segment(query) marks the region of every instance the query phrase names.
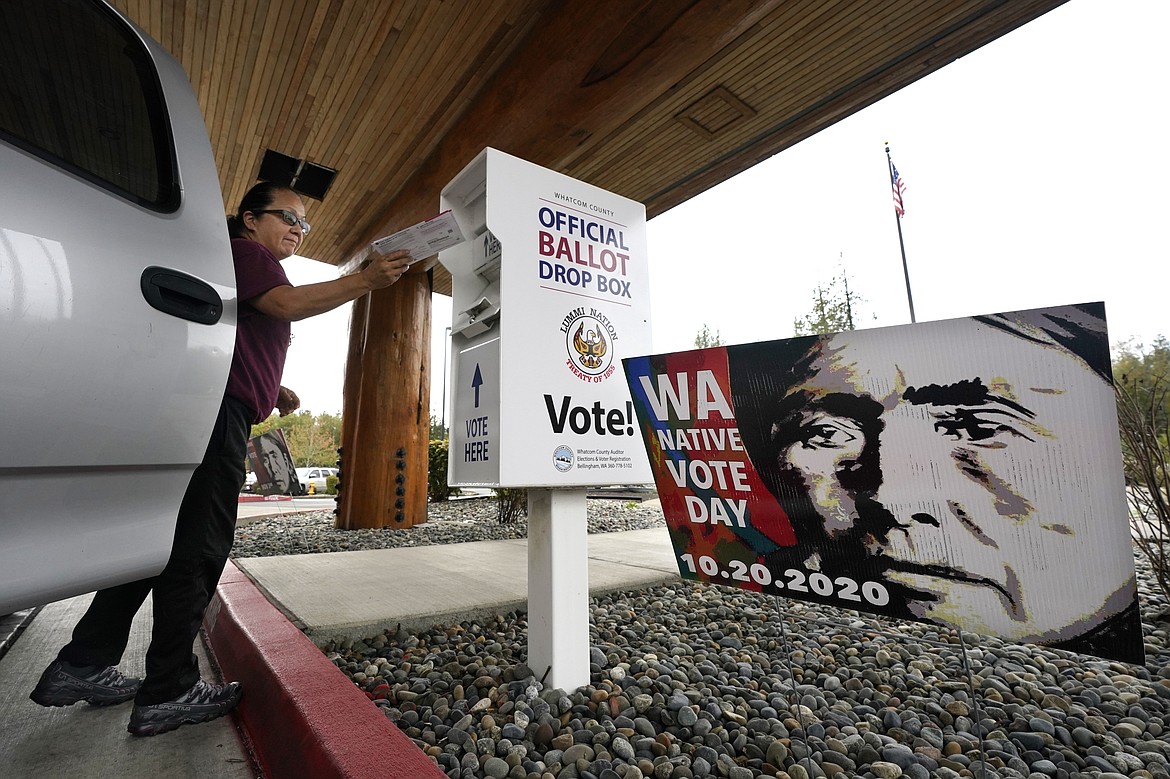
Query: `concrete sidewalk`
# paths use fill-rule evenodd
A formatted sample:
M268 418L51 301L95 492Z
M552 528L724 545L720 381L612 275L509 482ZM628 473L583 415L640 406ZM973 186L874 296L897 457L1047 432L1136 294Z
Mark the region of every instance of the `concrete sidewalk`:
M0 662L0 776L143 777L210 777L214 779L246 779L254 776L253 757L266 777L311 776L315 779L381 777L396 760L404 777L443 776L315 646L337 637L366 637L394 625L422 628L525 607L527 599L527 539L368 551L241 559L228 566L203 625L225 677L242 681L246 693L237 712L230 717L145 740L125 733L130 707L95 708L82 703L66 709L41 709L26 698L41 671L65 642L89 600L88 595L45 606ZM677 567L665 528L588 536L590 594L640 588L678 578ZM122 671L141 675L150 617L144 608L137 619Z
M198 779L251 779L256 775L242 743L234 717L228 716L197 727L183 727L174 732L150 738L134 738L126 730L131 710L131 703L99 708L82 702L69 707L44 708L27 699L44 669L70 637L73 627L89 604L92 594L48 604L40 611L0 661L0 777L75 777L79 779L125 777L168 777ZM149 597L134 623L121 670L130 676L142 676L151 616ZM205 678L218 679L201 642L195 646Z
M371 636L397 624L413 631L527 607L527 539L516 539L396 549L237 559L236 563L287 616L320 646L331 639L356 639ZM668 534L664 528L589 535L588 539L589 589L591 594L651 586L679 576Z

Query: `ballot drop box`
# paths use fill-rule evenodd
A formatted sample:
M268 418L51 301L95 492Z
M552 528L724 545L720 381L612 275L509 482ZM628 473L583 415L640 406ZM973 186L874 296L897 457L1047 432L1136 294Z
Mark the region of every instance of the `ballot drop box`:
M490 148L473 159L442 191L441 208L452 212L468 241L439 254L452 279L449 484L458 487L529 487L529 664L538 675L549 672L548 682L566 689L588 683L586 486L648 484L653 481L620 360L651 352L645 213L642 204Z
M652 483L652 479L620 361L651 351L644 205L490 148L475 158L442 192L442 208L452 210L468 241L440 254L441 263L451 272L453 297L449 482L452 486L561 487Z

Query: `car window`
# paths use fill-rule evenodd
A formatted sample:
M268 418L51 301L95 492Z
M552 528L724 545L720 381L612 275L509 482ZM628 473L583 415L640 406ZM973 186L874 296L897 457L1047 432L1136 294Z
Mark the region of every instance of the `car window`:
M161 89L147 50L131 28L101 5L64 0L5 0L0 3L0 121L0 134L9 142L120 195L156 211L171 212L179 205L172 137Z

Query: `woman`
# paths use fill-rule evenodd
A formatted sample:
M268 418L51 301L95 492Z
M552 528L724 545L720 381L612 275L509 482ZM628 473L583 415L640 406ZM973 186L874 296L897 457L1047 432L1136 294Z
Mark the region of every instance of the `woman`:
M214 719L232 710L242 694L238 681L216 686L203 680L191 648L233 543L239 492L245 481L245 449L251 426L267 417L274 407L284 416L299 408L299 398L279 384L291 335L291 322L328 311L371 291L391 285L406 272L409 256L405 251L374 257L361 271L335 280L301 287L291 286L279 261L295 253L309 229L302 200L291 189L263 181L247 192L235 214L228 217L239 304L235 350L221 407L203 460L194 472L180 507L171 555L164 570L155 577L99 591L73 632L73 637L44 672L29 698L43 706L67 706L82 700L101 706L136 700L127 730L134 735L147 736ZM153 592L154 611L152 638L146 654L146 679L126 678L116 668L126 647L133 618L148 594Z

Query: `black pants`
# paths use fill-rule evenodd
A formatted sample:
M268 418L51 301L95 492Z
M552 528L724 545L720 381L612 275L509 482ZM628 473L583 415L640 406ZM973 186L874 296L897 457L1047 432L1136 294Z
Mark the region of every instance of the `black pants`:
M57 658L74 665L118 665L126 648L133 619L149 593L153 593L154 618L151 641L146 654L146 676L135 700L140 705L150 705L176 699L200 679L197 657L191 652L205 609L213 595L233 544L239 493L245 479L244 464L252 412L240 402L225 396L203 460L194 472L180 507L171 555L163 571L157 576L99 591L74 630L71 642L62 649Z

